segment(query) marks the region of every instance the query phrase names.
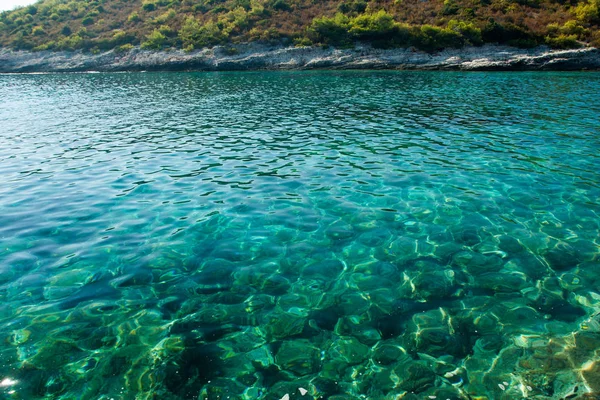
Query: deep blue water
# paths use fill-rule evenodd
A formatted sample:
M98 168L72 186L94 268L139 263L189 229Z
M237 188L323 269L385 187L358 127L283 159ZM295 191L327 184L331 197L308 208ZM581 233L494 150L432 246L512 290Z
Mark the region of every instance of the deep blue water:
M600 397L600 73L583 73L317 72L185 73L0 75L0 399L282 399L287 393L291 399L545 399Z

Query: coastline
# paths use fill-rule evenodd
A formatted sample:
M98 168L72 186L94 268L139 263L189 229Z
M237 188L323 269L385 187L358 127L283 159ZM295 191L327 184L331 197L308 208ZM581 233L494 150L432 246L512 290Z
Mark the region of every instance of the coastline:
M600 49L588 48L565 50L551 50L546 47L523 49L505 46L489 45L456 49L449 49L434 53L428 53L405 48L391 49L377 49L363 45L348 49L341 49L314 47L293 47L271 46L254 43L226 47L220 46L187 53L181 50L149 51L136 48L126 53L111 51L95 54L79 52L39 52L0 50L0 73L64 72L82 72L91 71L108 72L131 71L222 71L247 70L350 69L452 70L473 71L513 71L536 70L571 71L584 70L600 70Z

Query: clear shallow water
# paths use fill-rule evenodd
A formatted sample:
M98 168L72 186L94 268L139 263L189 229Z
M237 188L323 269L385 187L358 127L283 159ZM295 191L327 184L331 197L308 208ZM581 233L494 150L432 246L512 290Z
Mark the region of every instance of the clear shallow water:
M300 398L437 399L593 398L600 395L600 155L600 74L582 73L261 72L257 73L48 75L0 76L0 393L2 399L261 399Z

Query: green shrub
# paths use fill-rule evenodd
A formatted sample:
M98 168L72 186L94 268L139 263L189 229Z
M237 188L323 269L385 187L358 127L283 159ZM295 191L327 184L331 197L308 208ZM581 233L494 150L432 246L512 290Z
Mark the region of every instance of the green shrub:
M213 20L203 25L193 17L189 16L184 22L180 30L178 36L187 52L192 50L222 43L226 40L226 37L217 24Z
M55 48L58 50L68 50L70 51L78 49L82 47L84 42L83 38L78 35L71 35L71 36L60 39L56 44Z
M451 20L448 24L448 28L453 31L458 33L463 37L466 44L478 46L483 44L482 34L480 29L472 23L468 23L461 21Z
M367 8L368 3L364 0L354 0L350 2L344 1L338 5L338 11L346 14L351 13L357 13L359 14L364 12Z
M144 49L159 50L163 48L167 43L167 37L156 28L151 34L146 36L146 41L142 43L141 47Z
M281 36L278 30L274 28L270 28L261 32L261 33L258 40L269 43L275 43Z
M233 32L238 33L244 31L249 27L249 23L248 14L245 9L241 7L238 7L225 14L220 16L218 20L218 23L222 31L225 36L229 36Z
M408 46L411 42L410 37L410 31L409 27L400 24L394 21L393 17L385 11L381 10L376 13L360 15L350 20L350 33L355 40L364 41L370 41L374 47L381 47L385 48L390 47Z
M13 38L10 44L14 49L21 50L30 50L30 49L34 48L34 44L28 39L24 36L23 32L18 32Z
M414 30L413 33L413 39L415 46L421 49L429 51L434 51L452 47L460 47L464 44L464 40L460 33L448 28L444 28L428 25L422 25L421 27Z
M383 10L381 10L374 14L363 14L351 19L349 22L349 33L359 40L370 40L379 39L382 37L391 35L395 32L396 24L392 16Z
M596 30L598 31L593 32L591 36L590 45L597 48L600 48L600 30Z
M458 13L459 9L458 5L456 4L455 0L445 0L443 6L441 13L444 15L454 15Z
M561 34L556 37L552 37L548 36L545 39L547 44L553 48L562 49L569 49L581 47L581 46L577 40L577 35L569 35Z
M78 30L77 35L83 38L84 37L92 37L93 35L88 32L87 28L83 27Z
M124 44L116 47L115 50L115 52L119 53L123 53L131 51L134 47L133 45L128 43L129 44Z
M533 34L524 28L510 23L503 25L499 24L493 20L490 20L486 26L481 31L483 41L487 43L493 43L506 44L519 47L532 47L538 44L538 38Z
M128 21L133 23L138 22L141 20L138 13L134 11L128 17Z
M268 16L269 12L265 10L264 4L259 0L251 0L250 3L250 10L249 14L253 16Z
M65 36L70 36L72 33L72 31L70 27L66 25L61 29L61 34Z
M55 12L59 14L60 15L67 15L71 13L71 12L70 8L66 5L64 4L60 4L55 8Z
M347 45L354 41L369 41L376 47L397 47L413 45L418 48L430 51L442 49L448 47L460 47L466 43L481 44L481 31L472 24L453 22L450 27L445 29L429 25L425 25L421 27L411 27L397 23L390 14L382 10L376 13L364 14L351 18L339 13L333 18L323 17L314 19L308 32L309 38L316 42L331 45Z
M268 3L267 3L270 9L282 11L287 11L291 10L291 8L290 4L285 1L287 0L269 0Z
M37 26L32 29L32 35L37 36L42 36L46 34L46 33L42 27L38 26Z
M309 47L313 45L313 43L309 38L305 37L298 37L293 40L294 45L297 47Z
M125 31L120 30L116 30L113 35L106 47L100 47L107 50L114 47L127 44L131 44L135 40L135 36Z
M154 19L153 22L159 24L163 24L172 19L176 16L176 12L172 9L162 14Z
M546 33L550 35L554 36L558 34L560 30L560 27L558 23L551 23L547 25L546 29Z
M349 27L350 21L348 17L343 14L339 13L332 18L326 17L315 18L310 26L308 31L309 37L313 37L317 42L334 45L348 45L351 41L351 37L349 33Z
M464 8L460 13L461 16L466 19L474 19L476 16L475 10L472 8Z
M156 8L156 3L151 1L144 1L142 5L142 9L149 12L154 11Z
M591 0L588 2L581 2L572 10L578 20L589 23L600 23L600 0Z
M84 26L88 26L93 24L94 23L94 19L92 17L88 16L89 17L85 17L82 21L82 23Z
M40 45L33 48L32 51L43 51L50 50L55 48L56 44L54 41L50 41Z
M576 35L577 37L581 37L587 34L587 29L586 29L577 21L573 20L569 20L561 27L559 29L560 33L567 35Z
M232 8L242 7L243 8L246 10L250 10L251 8L251 1L249 0L234 0L232 6Z

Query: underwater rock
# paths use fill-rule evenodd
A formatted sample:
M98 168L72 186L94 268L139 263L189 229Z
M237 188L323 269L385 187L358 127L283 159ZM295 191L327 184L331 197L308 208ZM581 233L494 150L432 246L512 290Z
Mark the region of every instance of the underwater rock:
M246 389L245 386L233 379L221 377L218 377L213 379L203 387L197 399L208 400L214 400L235 399L240 398Z
M543 315L537 312L534 308L525 306L519 306L510 308L504 312L501 318L501 323L504 325L505 333L512 332L512 331L519 332L524 331L526 328L537 325L543 319ZM512 325L512 329L509 329L508 325Z
M442 270L437 268L436 270L424 271L415 277L412 282L415 286L417 292L420 297L426 300L435 299L450 298L457 288L454 282L455 272L450 269Z
M320 350L313 345L309 340L303 339L298 339L296 340L292 340L284 341L278 351L275 357L275 361L280 368L284 370L290 371L297 375L302 376L316 372L320 366Z
M407 354L406 350L398 344L386 343L382 341L374 348L372 357L373 361L379 365L388 365L403 361L406 362L406 360L410 358Z
M233 279L233 274L238 268L234 262L222 259L213 259L205 262L198 271L192 275L192 279L198 285L195 289L196 293L204 294L208 294L220 291L226 291L232 287Z
M375 251L373 248L366 246L356 241L353 241L343 248L342 254L345 260L352 264L357 263L365 262L369 261L373 259L373 255Z
M507 235L503 235L499 237L499 248L503 251L512 256L523 253L526 250L519 240L511 236Z
M398 383L392 368L388 366L380 366L382 367L368 368L359 374L360 379L353 385L358 389L357 391L363 396L369 398L383 398L385 393L387 393L394 389Z
M381 335L379 331L371 326L368 316L364 315L360 316L354 315L347 315L339 318L335 326L334 333L339 336L352 336L358 339L362 343L371 346L381 339Z
M349 277L348 281L350 286L364 292L368 291L375 290L382 287L389 288L394 287L394 281L390 279L383 278L383 277L367 273L352 273Z
M584 288L584 283L582 279L578 274L574 273L563 273L559 278L559 283L562 288L569 291L573 291Z
M35 346L37 350L35 354L30 357L26 362L41 369L56 368L61 367L66 364L74 361L81 357L83 357L85 353L75 344L65 340L55 340L47 339L36 344Z
M572 322L585 315L585 311L580 307L571 304L560 296L555 295L554 293L543 290L539 296L531 305L534 308L540 312L548 315L553 319L561 321Z
M370 310L373 315L373 319L377 319L381 316L388 316L397 311L396 304L398 298L397 294L393 289L387 288L379 288L381 289L372 290L368 292L368 297L371 301L372 305Z
M356 338L350 337L342 337L336 339L326 353L326 357L331 360L340 361L348 365L353 365L361 363L366 359L370 351L370 348L359 342Z
M582 368L581 373L587 385L592 391L594 393L600 393L600 362L596 360L587 364Z
M390 263L383 262L379 261L371 261L364 263L358 264L353 266L353 272L358 273L373 275L381 278L385 278L395 280L399 278L399 275L396 267Z
M288 292L290 287L290 281L282 275L278 274L273 274L266 276L258 287L261 293L277 296L278 295L282 295Z
M458 205L445 203L436 208L437 215L433 221L435 224L443 226L449 226L454 225L460 223L462 216L462 210Z
M370 327L366 326L358 329L354 332L354 336L361 342L369 346L373 345L382 339L381 332L377 329Z
M420 242L413 238L401 236L385 247L377 247L375 253L376 258L382 261L388 261L396 263L400 263L415 259L421 256L418 251ZM430 247L433 251L433 246Z
M222 353L224 358L225 358L242 353L246 353L262 346L266 343L265 339L262 337L260 329L256 327L252 327L243 331L232 333L225 336L217 343L217 346L223 350Z
M282 381L278 382L270 388L268 394L263 398L266 400L279 400L283 399L294 400L308 400L318 398L319 394L314 386L307 380L299 379L295 379L290 382ZM301 391L300 389L307 391L305 392Z
M363 233L359 237L357 241L364 245L373 248L384 246L392 237L391 233L388 229L382 228L375 229L371 229Z
M328 259L309 264L306 267L302 269L302 274L303 278L317 279L321 279L326 280L335 279L344 269L344 264L340 261L336 259Z
M243 261L247 262L252 260L253 256L252 252L245 248L244 243L243 243L236 239L232 238L233 239L222 239L218 241L218 246L214 247L211 253L211 257L217 259L222 259L233 262L238 262Z
M151 270L147 269L136 269L138 270L128 271L122 275L115 278L111 280L111 286L118 288L125 288L141 286L147 287L152 283L154 278Z
M523 273L530 279L533 281L538 280L549 274L554 274L540 258L528 253L524 253L513 258L504 265L504 270L509 271L515 271Z
M26 329L19 329L12 332L8 340L9 343L16 346L21 345L25 343L29 340L30 337L32 332L30 330Z
M564 271L575 268L581 261L577 252L571 247L567 245L562 245L549 250L544 255L550 266L554 271Z
M287 293L277 298L276 303L280 310L291 310L292 314L297 314L308 315L308 310L315 308L319 303L319 299L315 299L305 295L293 293ZM281 311L286 312L288 311Z
M419 361L415 361L406 366L407 365L402 365L393 369L400 381L396 386L405 391L417 394L422 392L433 386L436 380L436 376L432 369L428 367L425 363Z
M284 339L301 333L304 329L305 325L307 322L307 316L300 313L293 313L273 312L265 317L262 329L267 340L280 339Z
M73 269L54 275L49 279L49 283L53 286L82 286L93 282L96 278L95 274L89 270L83 269Z
M492 272L499 271L503 265L503 261L500 257L492 255L488 256L478 253L470 251L461 251L453 256L452 265L459 268L472 275L477 276L487 272Z
M356 233L351 225L339 220L330 225L325 231L325 234L332 240L348 240L354 237Z
M414 349L415 351L434 356L440 356L450 354L459 357L465 355L465 349L460 336L456 335L455 328L449 314L441 308L428 311L414 315L407 327L407 331L404 337L407 349Z
M575 345L568 354L574 365L582 365L586 363L591 359L596 358L596 351L600 349L600 333L596 332L592 332L578 331L573 334Z
M527 280L527 276L522 273L516 272L487 272L489 273L484 273L478 276L474 284L477 287L492 290L496 292L518 292L531 285Z
M0 284L4 284L9 282L13 280L16 275L15 270L15 269L12 265L4 264L0 266Z
M453 235L457 243L471 247L476 245L481 242L481 237L479 236L477 228L473 227L461 227L458 229L453 231Z
M455 254L457 254L465 250L464 246L458 244L453 241L448 241L444 242L440 242L440 244L436 245L432 254L438 259L445 265L452 260Z
M72 286L44 287L43 295L46 300L57 300L65 298L74 295L81 290L81 286L77 285Z
M480 337L477 339L473 347L475 354L482 358L482 362L486 362L484 357L493 358L493 356L499 353L501 349L506 345L506 341L502 335L493 332Z
M340 311L343 315L361 315L367 312L371 306L370 298L367 294L355 291L347 291L339 296L338 304Z

